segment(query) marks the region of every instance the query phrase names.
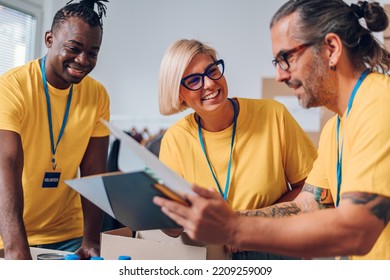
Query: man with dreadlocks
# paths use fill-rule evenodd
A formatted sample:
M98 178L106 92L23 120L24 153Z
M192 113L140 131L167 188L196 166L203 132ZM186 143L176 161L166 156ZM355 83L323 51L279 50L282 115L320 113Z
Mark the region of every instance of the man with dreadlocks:
M47 54L43 57L11 70L0 77L0 136L1 140L0 159L0 248L4 247L5 259L31 259L29 246L34 246L59 250L76 251L82 260L99 254L99 236L101 228L102 212L67 186L63 180L75 178L80 170L81 177L105 172L109 135L109 131L100 123L99 118L109 120L109 97L104 87L88 75L95 67L102 40L102 17L105 13L106 7L102 2L109 2L105 0L83 0L78 3L68 3L55 14L51 29L45 33L45 43L48 49ZM93 11L96 3L98 12Z

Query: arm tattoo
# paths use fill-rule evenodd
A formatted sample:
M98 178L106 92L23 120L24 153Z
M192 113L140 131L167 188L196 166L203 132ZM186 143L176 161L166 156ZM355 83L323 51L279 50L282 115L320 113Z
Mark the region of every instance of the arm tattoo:
M377 198L377 194L358 192L354 192L352 193L346 193L341 197L344 199L349 199L351 200L353 204L366 204L372 201Z
M383 222L386 226L390 219L390 198L371 193L357 192L352 193L346 193L341 197L344 199L349 199L354 204L365 205L370 203L370 211L379 219Z
M380 219L380 221L381 219L386 226L390 219L390 199L386 198L388 199L381 199L381 201L371 209L372 213L377 216Z
M284 203L280 203L264 208L253 210L249 210L239 211L238 214L244 216L249 216L276 217L284 217L288 216L297 215L301 213L310 212L314 210L322 209L327 208L334 208L334 204L328 189L324 189L305 183L303 187L301 192L308 192L314 195L314 196L317 203L314 207L314 201L311 205L310 203L302 204L300 208L294 201Z
M302 189L302 192L306 191L305 192L315 193L315 191L316 187L312 185L305 183Z
M318 187L305 183L304 188L303 186L302 192L304 191L315 194L314 195L314 197L318 204L319 209L332 208L334 208L334 205L329 189L326 189Z
M289 203L278 204L264 208L261 209L251 210L240 211L240 215L247 216L252 216L273 217L282 217L296 215L300 213L301 209L293 202Z
M383 199L383 198L377 203L378 204L371 209L371 210L378 218L384 222L384 225L387 225L390 219L390 200L389 198Z

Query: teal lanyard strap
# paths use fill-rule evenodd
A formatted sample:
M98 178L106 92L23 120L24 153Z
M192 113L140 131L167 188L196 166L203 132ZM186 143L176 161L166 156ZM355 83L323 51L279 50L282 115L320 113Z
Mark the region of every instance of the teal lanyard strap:
M340 121L341 121L339 116L337 116L336 132L337 156L337 187L336 208L339 204L340 200L340 191L342 180L342 162L343 150L344 134L342 141L340 150L339 147L340 123ZM370 69L366 69L361 75L352 92L349 100L346 115L346 120L347 118L352 107L352 106L356 93L360 86L363 81L368 74ZM345 125L344 127L344 132L345 130Z
M237 119L238 111L235 102L231 99L229 97L229 101L232 102L234 110L233 129L230 148L230 156L228 166L226 182L225 186L225 190L223 192L222 190L212 167L206 151L203 139L201 121L200 117L198 115L198 134L200 142L202 149L207 161L213 177L216 184L220 193L223 197L226 202L230 185L230 175L232 160L232 155L234 144L236 131Z
M64 131L67 121L69 113L73 90L73 83L71 86L68 97L67 103L63 120L62 124L57 141L56 145L54 145L53 126L52 122L51 105L50 98L45 71L45 64L46 56L44 56L41 61L41 66L42 76L45 93L47 105L48 120L51 144L52 156L52 162L53 170L55 170L57 165L55 160L55 156L58 145L63 135Z

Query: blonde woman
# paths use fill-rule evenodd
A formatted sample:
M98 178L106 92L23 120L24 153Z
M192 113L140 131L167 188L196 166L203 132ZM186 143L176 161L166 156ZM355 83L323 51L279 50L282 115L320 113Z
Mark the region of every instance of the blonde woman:
M171 115L190 108L194 111L170 127L163 137L160 150L160 159L188 181L207 188L214 187L235 211L241 211L261 208L282 201L290 201L299 193L317 155L315 148L304 132L283 105L273 100L238 98L229 98L227 82L224 75L225 62L217 56L217 51L200 41L183 39L175 42L167 49L161 64L159 82L159 100L160 112L164 115ZM287 257L260 252L237 252L233 247L227 246L233 253L233 259L286 259Z

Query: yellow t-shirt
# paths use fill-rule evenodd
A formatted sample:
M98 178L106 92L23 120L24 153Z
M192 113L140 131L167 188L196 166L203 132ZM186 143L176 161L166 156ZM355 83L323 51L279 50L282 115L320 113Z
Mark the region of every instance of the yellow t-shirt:
M50 169L52 156L48 120L47 106L40 67L37 59L23 66L13 69L0 77L0 129L13 131L20 134L24 152L24 166L22 179L24 195L24 220L30 245L58 242L83 235L83 220L79 195L64 183L64 180L75 178L78 173L78 169L91 137L100 137L109 135L109 130L99 121L100 117L109 120L109 97L104 87L98 82L88 76L80 83L74 85L69 115L64 132L56 151L57 170L61 170L60 182L58 188L43 188L42 184L45 171ZM53 127L54 142L56 143L62 123L70 89L58 90L49 85ZM2 242L0 238L0 247L2 247Z
M340 200L343 193L352 192L368 192L390 197L390 108L390 77L371 72L365 79L357 92L351 109L347 119L345 113L341 121L341 135L344 135L342 171L342 183L340 191ZM336 115L326 124L321 134L318 152L318 159L314 164L313 169L307 178L306 182L312 185L330 189L335 202L337 190L336 157ZM362 256L353 256L352 259L390 259L390 224L388 224L369 254Z
M316 149L306 135L283 105L273 100L261 100L238 98L239 106L236 135L233 152L230 180L230 186L227 201L235 210L256 209L267 206L272 204L288 191L288 182L295 183L307 177L316 156ZM164 135L160 150L160 159L188 181L204 187L214 187L218 190L199 141L197 124L193 114L189 114L168 129ZM230 153L231 138L233 125L220 132L211 132L202 130L207 153L219 183L224 192L227 170Z

